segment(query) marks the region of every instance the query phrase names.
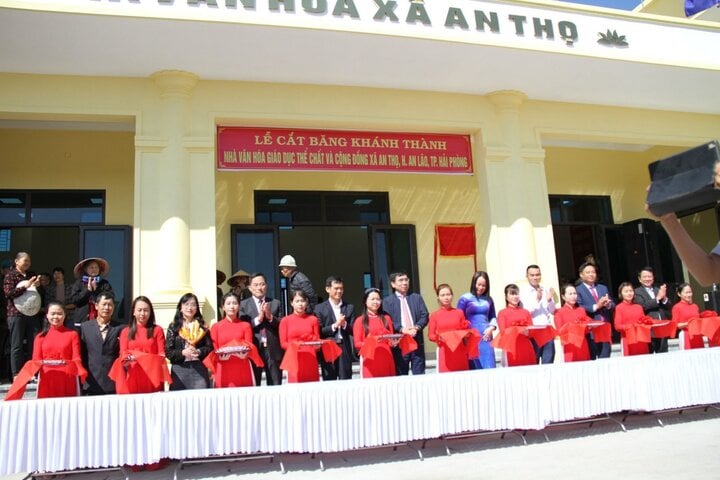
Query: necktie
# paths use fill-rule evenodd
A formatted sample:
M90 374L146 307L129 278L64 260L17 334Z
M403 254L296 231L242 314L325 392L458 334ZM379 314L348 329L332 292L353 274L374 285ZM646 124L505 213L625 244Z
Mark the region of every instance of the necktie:
M401 299L401 306L402 310L401 317L401 321L403 328L412 328L413 324L412 316L407 302L407 299L404 295Z
M335 333L335 339L336 343L341 343L343 338L342 333L341 331L342 327L338 327ZM333 304L332 306L336 320L339 319L339 318L342 313L339 305L337 306Z
M589 288L592 295L595 302L596 302L596 304L599 299L598 295L594 286L593 286Z
M266 329L262 328L260 332L260 339L262 346L267 346L267 338ZM257 299L257 303L256 307L259 315L263 315L263 313L261 307L263 300L264 299Z

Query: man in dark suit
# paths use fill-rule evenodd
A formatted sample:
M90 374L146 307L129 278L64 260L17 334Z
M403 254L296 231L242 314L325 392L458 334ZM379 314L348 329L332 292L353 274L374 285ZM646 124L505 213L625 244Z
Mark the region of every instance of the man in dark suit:
M429 314L424 301L418 293L410 293L410 281L406 272L398 271L390 274L389 278L393 293L385 297L382 304L383 310L391 316L395 332L409 334L414 338L418 346L417 350L403 356L398 347L393 350L396 366L397 375L407 375L410 370L416 375L425 373L425 357L423 331L428 322Z
M342 350L342 354L333 362L321 361L323 380L351 379L353 355L351 338L352 332L352 323L354 319L354 306L343 301L344 285L342 278L335 276L331 276L326 279L325 288L329 298L315 307L314 313L319 320L321 332L321 338L329 338L334 340Z
M266 296L267 288L266 277L261 273L250 274L250 282L249 286L252 296L242 301L240 305L240 318L250 323L254 333L254 343L258 349L265 365L263 369L253 365L256 385L260 385L262 372L265 371L267 385L282 385L282 374L280 366L284 352L280 346L278 329L281 317L281 305L280 301Z
M82 361L88 373L83 389L84 395L99 395L116 393L115 384L107 375L119 354L119 338L121 331L127 326L111 320L114 310L114 294L110 291L104 291L98 294L95 303L98 318L81 323L80 329Z
M579 274L581 282L577 286L578 304L584 308L588 316L593 319L612 323L612 312L615 306L606 286L601 284L596 283L597 277L597 273L595 265L589 262L585 262L579 268ZM611 344L605 342L596 344L593 339L592 332L587 337L590 355L593 360L597 358L606 358L610 357L611 349Z
M667 295L667 287L664 283L658 287L654 285L654 270L650 267L644 267L639 273L638 278L640 285L635 291L634 303L641 305L646 315L657 320L670 319L669 307L670 306ZM667 338L652 338L650 346L650 353L662 353L668 351L668 343Z

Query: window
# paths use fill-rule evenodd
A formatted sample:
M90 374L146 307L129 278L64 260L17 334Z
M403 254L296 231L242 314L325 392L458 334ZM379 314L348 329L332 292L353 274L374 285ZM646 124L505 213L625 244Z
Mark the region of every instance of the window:
M297 192L275 191L256 191L254 196L255 204L255 218L257 224L293 225L322 223L327 224L339 223L344 224L363 224L376 223L385 224L390 223L388 193L360 192Z
M25 224L26 223L26 194L19 192L12 192L4 193L0 193L0 224Z
M26 191L0 191L0 224L5 225L100 225L104 224L105 191L87 191L83 190L63 191L39 190L28 190Z
M609 196L572 196L550 195L549 198L552 224L575 223L614 224L612 213L610 198Z

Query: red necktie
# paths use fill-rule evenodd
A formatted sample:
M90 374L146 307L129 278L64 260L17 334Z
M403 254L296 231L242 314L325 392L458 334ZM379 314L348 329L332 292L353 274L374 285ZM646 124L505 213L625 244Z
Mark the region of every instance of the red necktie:
M596 303L599 299L599 298L596 291L595 287L593 286L594 287L590 287L590 291Z

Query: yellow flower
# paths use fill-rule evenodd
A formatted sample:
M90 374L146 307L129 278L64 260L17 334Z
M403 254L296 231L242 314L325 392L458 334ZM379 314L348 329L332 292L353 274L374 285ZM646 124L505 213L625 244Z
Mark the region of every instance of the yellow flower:
M194 347L202 338L206 335L207 331L201 327L198 321L194 320L188 324L184 324L179 331L179 335L187 342Z

